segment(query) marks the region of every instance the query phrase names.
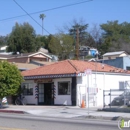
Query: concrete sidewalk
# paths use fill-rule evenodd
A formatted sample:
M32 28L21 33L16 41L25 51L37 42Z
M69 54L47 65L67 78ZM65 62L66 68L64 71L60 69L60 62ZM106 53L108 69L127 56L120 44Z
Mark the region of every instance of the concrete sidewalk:
M89 112L87 108L82 108L70 106L30 106L28 105L24 106L8 105L10 106L0 109L0 112L13 113L17 113L22 114L26 113L38 116L49 117L69 118L73 118L88 119L88 118L93 119L102 119L113 120L117 120L121 117L123 117L125 119L130 119L130 113L126 113L112 112L97 111L98 108L91 108L90 107Z

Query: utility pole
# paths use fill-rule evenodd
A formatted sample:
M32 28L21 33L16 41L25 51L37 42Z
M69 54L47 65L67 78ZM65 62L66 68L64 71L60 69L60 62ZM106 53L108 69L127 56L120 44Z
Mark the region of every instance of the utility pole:
M76 59L79 60L79 28L77 26L76 37L77 35L76 42Z

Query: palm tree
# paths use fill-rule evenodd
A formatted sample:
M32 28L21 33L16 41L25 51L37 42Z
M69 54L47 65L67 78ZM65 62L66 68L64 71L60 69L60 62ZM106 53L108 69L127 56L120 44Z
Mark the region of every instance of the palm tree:
M46 16L44 15L46 14L40 14L39 18L40 17L41 20L42 18L42 36L43 34L43 21Z

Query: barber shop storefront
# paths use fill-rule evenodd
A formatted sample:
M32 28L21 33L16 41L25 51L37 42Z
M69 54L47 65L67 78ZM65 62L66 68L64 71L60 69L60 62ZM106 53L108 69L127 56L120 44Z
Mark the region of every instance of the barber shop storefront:
M71 86L75 84L73 83L72 85L72 82L73 77L69 78L49 78L43 79L25 80L25 81L22 85L23 93L25 97L27 100L27 104L44 105L71 105L75 103L76 103L76 88L75 90L75 94L73 94L73 99L72 96L72 91L74 87ZM75 100L74 98L75 95ZM74 82L74 79L73 81Z

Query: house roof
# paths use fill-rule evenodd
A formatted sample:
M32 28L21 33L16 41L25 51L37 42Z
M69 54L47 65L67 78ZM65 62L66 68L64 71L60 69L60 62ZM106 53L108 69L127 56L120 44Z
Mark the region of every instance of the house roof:
M50 58L51 60L52 58L52 57L42 52L36 52L38 53L34 53L27 56L29 57L34 56L38 54L41 54L45 56Z
M18 67L18 69L23 70L28 70L38 68L39 66L34 64L22 63L12 63Z
M68 74L76 74L83 73L87 68L93 70L91 71L104 72L123 73L127 73L130 74L130 71L127 71L122 69L107 65L105 64L104 66L102 63L94 62L90 62L74 60L66 60L58 62L57 62L53 64L44 66L34 69L26 71L24 71L23 70L22 75L26 77L31 76L49 75L53 75Z
M29 57L34 56L38 54L41 54L51 59L52 59L52 57L42 52L39 52L35 53L25 53L13 55L12 54L8 55L6 55L0 54L0 59L7 59L16 58Z
M45 65L49 65L55 63L55 62L50 61L52 62L42 61L32 60L31 63L33 63Z
M15 55L11 54L7 55L3 54L0 54L0 58L6 58L7 59L19 57L29 57L27 56L35 53L24 53L22 54L17 54Z
M0 54L0 59L7 59L11 57L13 55L11 54L7 54L9 55L4 54Z
M119 55L123 53L124 53L128 54L124 51L120 51L116 52L109 52L104 54L103 56L108 56Z

